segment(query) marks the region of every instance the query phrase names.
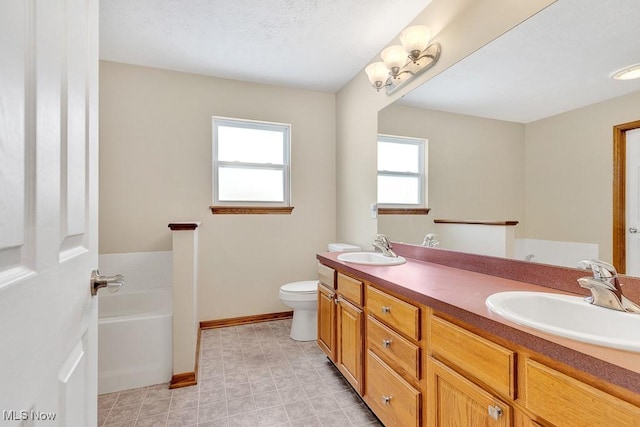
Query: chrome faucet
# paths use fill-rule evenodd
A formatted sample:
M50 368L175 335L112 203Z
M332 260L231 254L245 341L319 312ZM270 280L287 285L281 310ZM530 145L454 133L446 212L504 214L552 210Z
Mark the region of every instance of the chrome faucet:
M422 246L429 247L435 247L439 245L439 240L437 240L437 236L439 236L435 233L430 233L426 234L422 243Z
M373 242L372 245L376 248L381 250L383 255L385 256L397 258L397 254L394 253L391 249L391 244L387 236L383 234L377 234L376 238Z
M593 276L580 278L577 280L580 286L590 290L592 295L584 300L595 305L620 311L635 313L640 314L640 306L627 298L623 295L621 286L618 279L617 272L614 266L603 261L597 260L584 260L579 263L579 266L586 269L591 268Z

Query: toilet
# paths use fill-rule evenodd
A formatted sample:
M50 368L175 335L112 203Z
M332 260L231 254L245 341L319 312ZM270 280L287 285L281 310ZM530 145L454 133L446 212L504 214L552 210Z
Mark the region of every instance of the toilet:
M307 280L288 283L280 287L279 296L282 303L293 309L293 317L290 335L293 340L300 341L313 341L317 339L317 304L318 280ZM348 251L360 251L361 248L353 245L341 243L332 243L328 245L329 252Z

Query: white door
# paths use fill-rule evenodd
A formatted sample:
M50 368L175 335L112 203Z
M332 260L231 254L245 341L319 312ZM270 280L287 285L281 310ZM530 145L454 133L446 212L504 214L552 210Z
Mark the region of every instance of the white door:
M626 132L626 199L626 266L625 274L635 276L640 276L640 129L633 129Z
M97 301L91 297L89 283L91 272L97 265L97 128L98 0L1 0L0 5L0 425L96 426L96 385Z

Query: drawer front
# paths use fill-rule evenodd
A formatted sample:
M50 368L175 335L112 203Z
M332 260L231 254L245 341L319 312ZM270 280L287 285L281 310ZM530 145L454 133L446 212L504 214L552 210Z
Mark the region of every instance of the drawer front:
M430 328L430 345L433 356L442 361L451 363L457 368L469 374L498 392L515 399L515 352L487 340L436 316L432 316Z
M369 315L367 321L367 339L368 347L385 362L391 366L401 374L405 374L419 380L421 375L420 370L420 348Z
M386 427L407 427L420 425L421 401L421 393L405 381L395 372L383 362L373 353L373 352L367 351L367 380L365 400L374 412Z
M351 302L361 307L362 307L363 301L362 293L363 283L360 281L352 278L341 273L338 273L338 288L337 286L338 293L344 297Z
M640 426L640 408L626 402L534 361L527 359L526 365L525 392L526 407L537 415L556 425L569 426L607 427Z
M420 340L420 309L417 307L376 289L368 285L366 292L367 292L367 306L369 313L379 319L384 323L392 327L401 333L415 340Z
M335 270L322 264L318 263L318 277L320 282L331 289L335 289Z

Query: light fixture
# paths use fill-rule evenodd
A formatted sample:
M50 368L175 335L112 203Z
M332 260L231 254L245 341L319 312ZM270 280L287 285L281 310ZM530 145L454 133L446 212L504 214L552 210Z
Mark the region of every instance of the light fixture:
M364 69L373 87L378 91L386 86L388 95L392 93L409 80L435 65L440 56L441 48L439 43L430 44L431 32L427 26L410 26L401 32L400 37L401 45L393 45L386 48L380 54L382 61L370 64Z
M640 78L640 64L633 64L635 65L628 66L613 73L611 78L618 80L628 80Z

